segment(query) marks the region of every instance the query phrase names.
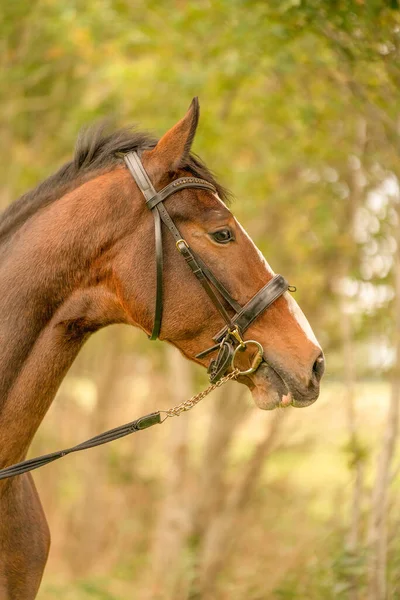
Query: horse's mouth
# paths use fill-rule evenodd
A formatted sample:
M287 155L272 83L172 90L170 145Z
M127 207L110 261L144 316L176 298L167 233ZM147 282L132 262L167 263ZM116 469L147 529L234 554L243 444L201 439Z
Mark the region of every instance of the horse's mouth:
M318 393L314 393L311 397L300 397L297 393L292 391L281 375L272 367L263 360L256 372L250 377L245 375L237 379L249 387L256 405L261 409L266 410L272 410L279 407L284 408L291 406L301 408L309 406L315 402L318 397Z

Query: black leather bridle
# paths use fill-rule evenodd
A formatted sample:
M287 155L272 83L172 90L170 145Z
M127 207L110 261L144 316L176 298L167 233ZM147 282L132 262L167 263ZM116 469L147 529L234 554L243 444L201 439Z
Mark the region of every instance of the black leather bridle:
M202 358L218 349L218 356L211 361L208 370L211 383L218 381L234 363L237 350L245 349L248 344L255 344L257 348L257 356L250 369L241 373L245 374L255 371L262 359L262 347L260 343L253 340L244 341L242 337L244 333L257 317L261 314L278 298L291 287L282 275L276 275L242 307L231 295L205 264L192 250L175 225L164 205L164 201L170 196L186 188L203 189L217 195L217 189L208 181L195 177L182 177L174 180L157 193L147 174L138 153L133 151L124 155L125 162L136 183L145 198L147 207L152 211L154 217L156 265L156 297L153 330L149 337L152 341L158 338L161 327L163 307L163 264L162 225L163 222L174 238L177 250L181 254L223 318L225 325L213 338L216 344L198 354L195 358ZM218 291L221 296L234 311L232 318L214 289Z

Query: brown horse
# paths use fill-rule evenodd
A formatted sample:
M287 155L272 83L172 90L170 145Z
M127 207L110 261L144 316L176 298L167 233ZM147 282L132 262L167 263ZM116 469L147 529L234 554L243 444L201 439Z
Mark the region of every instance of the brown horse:
M140 152L144 167L157 191L180 176L196 176L211 182L219 193L198 189L182 189L167 200L168 211L185 238L238 302L243 305L273 277L273 272L250 238L228 209L225 192L202 163L189 153L198 122L198 103L194 101L185 116L157 142L145 134L122 131L106 136L92 131L79 140L74 160L12 205L0 219L0 279L1 283L0 318L0 468L22 460L62 380L83 344L90 334L111 323L125 323L139 327L148 333L152 331L155 296L153 219L134 180L126 168L121 154L134 150ZM258 407L268 409L281 405L307 406L317 399L323 366L321 349L305 317L287 291L250 325L248 335L263 345L264 360L255 373L240 379L250 388ZM31 474L0 481L0 600L31 600L36 596L48 554L50 537L45 518ZM160 337L176 346L188 358L207 366L211 358L196 359L196 354L212 345L212 337L222 326L220 314L177 252L172 237L165 235L163 243L164 257L164 311Z

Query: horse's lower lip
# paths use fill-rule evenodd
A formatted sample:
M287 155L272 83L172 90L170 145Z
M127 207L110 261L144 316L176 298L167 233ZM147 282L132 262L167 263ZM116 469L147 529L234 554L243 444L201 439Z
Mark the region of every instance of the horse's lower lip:
M292 405L293 401L293 397L286 383L280 374L269 364L263 359L263 363L268 370L267 376L270 382L272 383L276 390L280 399L276 406L285 407Z
M239 379L248 386L252 393L254 401L259 408L267 410L272 410L278 407L283 407L290 406L292 402L292 396L281 376L264 360L253 376L245 376Z
M276 389L280 396L283 397L290 394L290 392L286 383L280 374L268 363L263 359L260 368L264 367L264 369L267 369L267 376Z
M292 402L292 406L296 408L305 408L311 405L317 400L318 396L315 396L315 397L308 400L299 400L293 399Z
M303 408L309 406L314 403L318 396L318 393L314 397L305 399L293 394L285 380L270 364L263 360L259 368L252 378L244 377L242 382L247 384L251 391L256 404L261 408L271 410L278 407L284 408L291 406L298 408Z

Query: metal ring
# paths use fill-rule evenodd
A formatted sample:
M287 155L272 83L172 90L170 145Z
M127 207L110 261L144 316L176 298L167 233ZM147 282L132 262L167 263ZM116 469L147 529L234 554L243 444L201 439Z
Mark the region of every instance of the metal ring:
M249 344L254 344L257 348L257 353L250 368L244 371L240 371L238 375L247 375L251 374L257 370L262 361L263 355L263 348L261 344L257 341L253 340L245 340L245 347L243 348L239 345L235 350L232 359L232 366L233 370L235 367L234 363L236 355L238 351L245 351L245 350Z

